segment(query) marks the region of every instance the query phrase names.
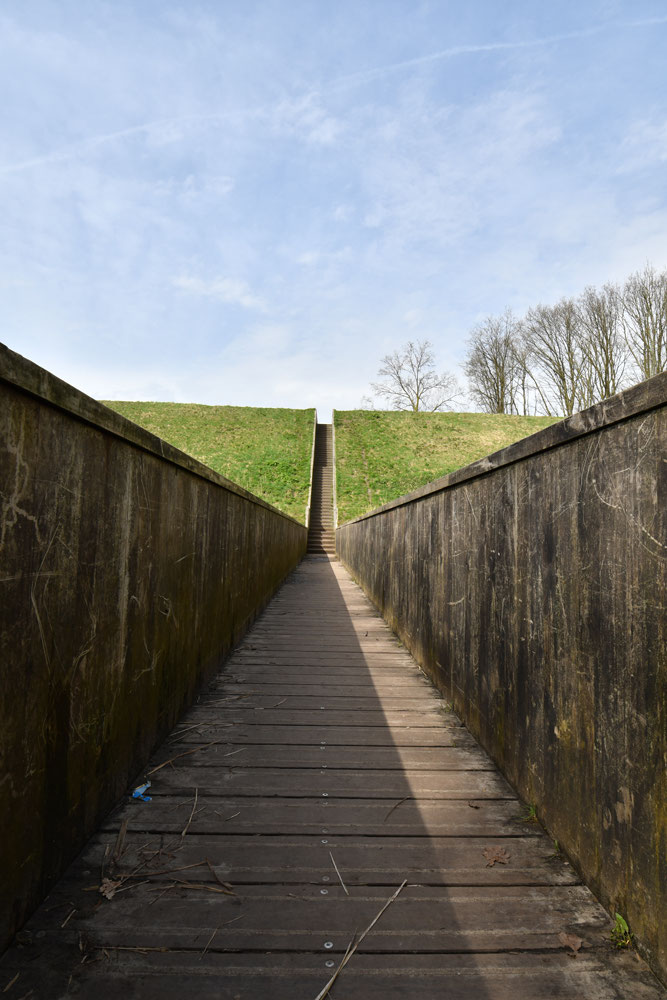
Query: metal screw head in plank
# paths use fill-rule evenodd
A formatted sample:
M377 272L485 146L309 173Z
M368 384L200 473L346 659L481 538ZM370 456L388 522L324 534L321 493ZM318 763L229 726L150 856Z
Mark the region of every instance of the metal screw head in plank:
M320 894L325 895L327 895L329 890L327 889L321 889L320 892Z
M331 968L334 966L335 962L331 960L329 960L325 962L325 967L330 968Z
M328 941L324 943L324 948L327 949L332 949L333 947L333 942L329 941Z
M322 797L328 797L328 793L324 792L322 793Z
M326 882L330 881L330 877L325 875L325 876L322 877L322 881Z
M321 842L323 844L328 844L328 839L322 839ZM325 832L324 830L323 832Z

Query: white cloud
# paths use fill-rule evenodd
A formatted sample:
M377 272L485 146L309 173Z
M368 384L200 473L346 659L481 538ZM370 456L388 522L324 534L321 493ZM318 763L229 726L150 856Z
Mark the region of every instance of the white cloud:
M331 214L333 219L338 222L348 222L352 216L353 210L352 206L348 204L338 204L333 210Z
M208 280L195 276L182 275L174 278L172 284L186 292L196 296L211 298L230 305L238 305L248 309L265 311L266 307L262 299L253 293L245 280L226 277L220 277Z
M320 258L320 254L315 251L310 251L300 254L297 258L297 263L308 266L316 264Z
M623 140L619 150L618 172L628 172L653 167L667 162L667 117L663 116L650 119L645 119L634 122Z
M324 109L320 96L315 93L307 93L295 99L282 101L270 111L270 117L273 127L277 132L293 134L312 144L329 146L335 143L344 130L344 124Z
M230 357L242 353L250 355L255 363L258 357L265 361L286 355L292 349L294 342L294 333L286 324L266 323L250 329L240 338L231 342L226 349L226 356Z
M359 167L365 190L367 208L362 221L367 230L380 230L377 239L398 248L443 249L471 237L492 219L507 214L526 198L541 180L538 164L547 151L558 144L562 130L542 94L507 89L496 92L477 104L435 105L428 97L412 96L388 114L366 109L366 119L358 123Z

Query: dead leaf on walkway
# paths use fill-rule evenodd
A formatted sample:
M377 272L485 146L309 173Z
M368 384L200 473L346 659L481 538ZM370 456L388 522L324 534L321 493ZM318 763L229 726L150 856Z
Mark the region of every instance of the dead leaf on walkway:
M496 863L507 864L511 857L510 853L504 848L500 847L488 847L484 849L483 853L487 861L486 867L493 867Z
M121 886L121 881L115 881L108 878L104 878L99 887L99 893L109 900L113 898L117 890Z
M575 935L561 932L557 936L564 947L571 949L570 957L576 958L577 954L581 948L583 943L583 940Z

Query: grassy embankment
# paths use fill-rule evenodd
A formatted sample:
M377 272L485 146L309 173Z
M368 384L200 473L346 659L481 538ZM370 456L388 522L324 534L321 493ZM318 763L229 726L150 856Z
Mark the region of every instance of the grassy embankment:
M303 522L308 497L314 409L305 410L148 402L104 401L107 406L160 437L284 512Z
M438 413L352 410L335 412L337 495L340 523L364 513L506 446L555 422L555 417L527 417L474 413Z

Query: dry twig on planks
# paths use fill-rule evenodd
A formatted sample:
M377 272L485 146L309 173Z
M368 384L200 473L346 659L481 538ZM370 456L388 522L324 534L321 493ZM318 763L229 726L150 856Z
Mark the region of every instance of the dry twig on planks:
M211 746L220 744L221 743L225 743L228 741L222 740L215 740L187 751L178 754L147 772L147 777L155 773L176 760L185 756L190 755Z
M218 925L212 933L204 949L199 956L199 961L203 958L207 952L219 929L224 926L227 926L241 919L246 914L242 914L230 920Z
M349 896L349 892L343 880L337 865L334 859L331 851L329 852L332 863L340 882L345 892L345 894Z
M383 819L383 823L386 823L387 820L397 808L405 802L412 798L410 796L406 796L392 806L387 813Z
M6 985L2 991L3 993L7 993L18 980L20 976L20 972L18 972Z
M166 946L154 947L144 946L129 946L113 945L110 950L132 952L141 954L151 952L159 952L164 953L173 950Z
M196 810L198 797L198 788L195 788L195 793L194 800L191 812L188 820L181 834L181 841L185 838L190 826Z
M205 955L207 951L219 929L219 924L213 931L210 936L202 952L200 953L199 958L200 962Z
M199 890L228 895L236 895L230 890L222 887L209 885L205 883L193 883L185 880L177 879L176 882L184 888Z
M152 877L171 874L175 872L187 870L201 866L208 863L205 860L194 864L158 871L143 872L138 874L143 865L138 866L133 872L121 875L115 880L107 878L102 879L101 884L96 888L98 892L109 900L113 898L117 892L124 891L126 889L135 888L139 885L150 883ZM131 879L142 878L147 873L150 877L139 882L133 882L125 887L125 883Z
M128 820L126 817L122 822L118 832L112 856L112 860L116 865L124 852L124 848L128 825Z
M322 1000L329 992L336 979L344 968L365 938L378 921L388 907L397 897L406 885L408 880L404 880L402 884L383 906L369 925L358 937L355 935L350 943L342 960L338 967L328 982L314 1000Z
M187 727L181 730L172 736L168 741L170 743L176 742L181 739L183 735L194 730L198 730L204 727L207 723L199 723Z
M207 858L205 862L216 881L224 888L230 892L230 894L234 894L232 885L230 883L223 881L215 870L208 858Z

